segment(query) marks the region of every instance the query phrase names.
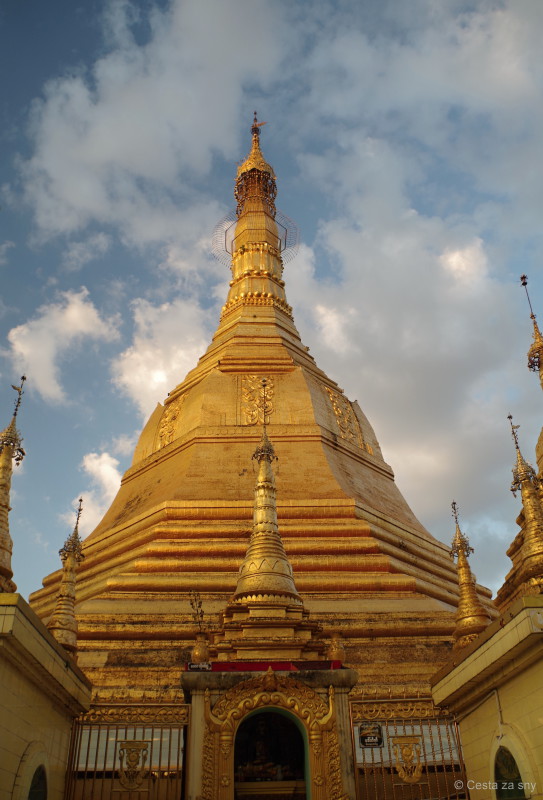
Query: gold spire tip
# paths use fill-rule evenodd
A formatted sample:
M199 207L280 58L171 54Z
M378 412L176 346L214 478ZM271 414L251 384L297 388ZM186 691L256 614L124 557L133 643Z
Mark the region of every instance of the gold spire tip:
M530 298L527 287L528 281L527 274L520 275L520 280L521 284L525 289L526 294L531 314L531 318L535 320L535 314L534 314Z
M464 534L462 532L459 525L459 519L458 506L455 500L451 503L452 515L455 521L456 528L450 552L451 557L458 556L460 552L463 552L466 557L473 553L474 549L470 546L468 537Z
M520 425L513 425L513 418L510 413L507 418L510 421L511 431L516 450L518 451L520 450L519 446L517 430L520 428Z
M22 375L20 381L20 386L16 386L12 384L12 387L18 394L15 404L14 412L13 416L16 417L19 410L21 404L22 396L24 393L23 387L25 382L27 379L25 375Z
M82 541L79 535L79 524L82 512L83 499L80 496L78 503L78 508L76 514L76 522L72 533L66 540L63 546L59 551L60 556L63 561L71 554L75 556L76 560L79 561L83 559L82 545Z
M262 122L258 122L256 109L254 113L253 123L251 127L251 134L259 136L260 134L260 128L266 124L268 123L264 121Z
M452 515L457 525L459 524L458 511L458 507L456 501L453 500L451 504L452 511Z

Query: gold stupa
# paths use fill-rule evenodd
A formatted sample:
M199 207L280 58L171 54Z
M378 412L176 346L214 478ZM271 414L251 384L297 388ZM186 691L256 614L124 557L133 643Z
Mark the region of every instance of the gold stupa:
M450 651L459 593L455 569L446 546L432 537L419 522L400 493L371 426L356 402L349 400L340 387L319 368L300 339L285 292L281 241L275 216L276 178L260 149L260 125L254 120L250 155L238 169L235 187L237 220L233 238L230 287L215 336L196 366L154 411L143 430L117 496L95 531L85 541L77 581L78 663L103 695L117 687L150 697L178 684L182 663L188 659L198 631L189 606L191 591L201 596L210 640L221 625L222 612L250 602L250 580L237 575L247 553L252 525L255 479L251 457L261 438L264 423L281 464L275 476L277 514L284 548L294 576L282 575L282 587L292 610L300 598L311 619L320 626L322 649L341 640L347 665L357 668L365 684L423 688ZM46 622L54 610L61 579L60 570L44 579L44 588L32 594L31 605ZM489 591L476 587L483 605L489 606Z

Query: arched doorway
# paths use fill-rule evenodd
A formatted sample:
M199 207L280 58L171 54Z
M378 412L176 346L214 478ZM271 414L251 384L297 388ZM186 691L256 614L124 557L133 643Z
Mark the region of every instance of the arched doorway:
M237 800L244 800L272 798L291 798L295 800L307 800L306 785L306 748L303 734L290 714L271 708L267 708L249 716L240 724L236 733L234 752L234 795Z
M47 780L45 768L43 765L38 766L33 775L28 795L28 800L47 800Z
M495 775L495 781L497 785L496 792L497 800L525 800L524 784L516 761L513 755L506 747L500 746L496 753L494 765Z

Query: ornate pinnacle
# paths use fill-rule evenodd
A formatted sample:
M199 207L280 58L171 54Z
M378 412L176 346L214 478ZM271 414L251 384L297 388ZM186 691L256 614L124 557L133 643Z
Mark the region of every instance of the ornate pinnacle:
M80 498L74 530L59 552L62 560L63 570L61 583L54 611L48 623L48 627L55 639L75 658L77 647L77 620L75 614L76 588L76 579L77 567L83 558L82 545L78 530L79 522L82 511L82 498Z
M459 599L456 616L456 626L453 634L454 640L454 649L462 648L471 642L490 622L490 616L481 603L478 596L474 578L469 567L468 558L474 551L465 535L461 532L458 519L458 505L453 500L452 507L452 512L456 525L456 529L450 553L452 557L457 556Z
M523 457L519 447L517 430L521 426L513 424L513 419L510 413L507 418L510 421L511 431L516 451L516 463L512 470L513 476L513 480L511 486L511 490L514 496L516 496L516 492L520 490L523 483L528 481L537 487L539 485L539 481L533 468Z
M521 284L525 289L530 310L530 314L533 324L533 341L528 352L528 368L532 371L539 372L543 358L543 337L539 329L536 318L532 306L527 287L528 280L526 274L520 276Z
M243 214L247 201L259 200L268 214L274 219L276 214L275 201L277 190L274 170L265 160L260 148L260 128L267 123L257 121L256 110L251 129L252 139L251 151L245 160L238 168L234 194L237 202L236 212L238 217Z
M11 385L17 393L17 397L15 404L13 416L10 423L0 434L0 454L5 447L12 448L12 456L17 466L21 463L25 455L25 451L22 447L22 438L16 426L16 419L21 403L23 393L24 395L23 387L27 377L23 375L20 382L20 386Z
M456 529L450 552L451 557L458 557L461 551L467 558L475 550L469 544L469 540L461 531L459 524L457 503L454 500L451 505L452 511L452 515L455 520L456 525Z
M76 516L76 520L73 532L66 540L63 546L59 551L59 554L63 562L67 559L69 555L73 555L78 564L84 557L82 550L82 541L79 535L79 523L82 511L82 506L83 500L79 497L79 504Z

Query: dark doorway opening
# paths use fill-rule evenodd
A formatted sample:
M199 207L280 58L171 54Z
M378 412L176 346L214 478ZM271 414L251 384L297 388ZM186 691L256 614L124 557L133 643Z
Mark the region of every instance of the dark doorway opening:
M295 722L284 714L271 711L263 711L247 718L240 726L236 735L234 757L235 785L235 800L251 800L255 798L262 800L285 798L296 800L306 800L305 773L305 750L304 739Z

